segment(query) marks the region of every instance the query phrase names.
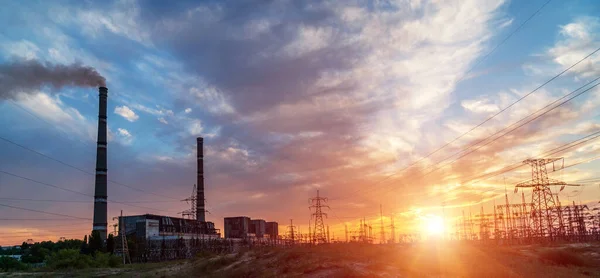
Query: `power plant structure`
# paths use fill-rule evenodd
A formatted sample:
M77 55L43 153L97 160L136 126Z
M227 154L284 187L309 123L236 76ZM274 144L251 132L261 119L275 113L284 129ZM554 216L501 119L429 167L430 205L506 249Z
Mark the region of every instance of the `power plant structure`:
M240 216L236 217L224 217L224 235L226 239L239 239L254 240L269 239L273 240L279 238L278 222L267 222L262 219L252 219L246 216Z
M316 244L337 242L329 237L329 226L325 226L323 208L327 208L327 198L321 196L317 189L317 196L309 199L311 212L312 228L309 221L309 232L302 235L291 222L285 241L281 241L278 223L242 216L224 218L224 240L213 222L206 221L206 208L205 203L203 138L199 136L196 140L197 148L197 165L196 182L192 194L184 200L191 204L190 208L180 213L182 217L148 214L120 216L117 245L123 254L133 252L136 256L132 256L131 261L143 262L187 258L193 257L195 253L203 250L232 251L235 245L250 243L281 245L288 245L297 243ZM471 241L475 240L483 243L514 244L555 241L579 241L600 240L600 208L590 208L586 205L573 203L565 206L560 202L558 192L552 192L550 186L560 186L560 192L567 186L578 186L549 178L546 167L563 158L546 158L542 159L528 159L522 163L532 166L531 180L517 184L514 191L532 188L531 200L526 202L525 193L521 192L520 203L510 203L507 192L504 196L504 204L493 205L493 212L486 214L482 206L479 214L463 213L456 222L455 233L450 235L452 240ZM108 88L99 86L99 110L95 181L93 223L93 231L98 233L103 241L107 239L108 225L107 202L108 198L107 183L107 110ZM361 219L358 229L349 229L345 225L345 242L375 243L373 228L365 219ZM409 243L421 240L420 234L396 234L392 216L392 235L386 240L382 210L380 205L380 243ZM128 240L132 240L134 244L127 246Z
M93 231L98 231L103 242L107 237L107 228L108 224L107 215L107 105L108 89L105 87L99 87L99 113L98 126L97 149L95 177L94 211L93 216Z
M119 233L129 238L134 238L138 244L137 253L142 255L137 258L138 261L158 261L166 259L186 258L190 257L203 248L210 246L220 248L228 244L219 240L221 236L219 230L215 228L214 223L205 220L204 178L203 155L203 137L197 137L197 183L194 187L195 191L186 201L191 201L193 207L181 213L185 218L149 214L126 216L119 217L119 223L123 223L123 227L119 227Z
M163 259L189 257L193 255L193 251L205 247L204 240L220 240L220 234L212 222L207 222L205 218L204 176L203 153L203 137L197 137L197 174L192 211L193 219L188 219L150 214L127 216L119 216L119 232L118 236L124 242L131 238L137 243L135 250L139 256L136 261L159 260ZM108 225L107 200L108 196L107 187L107 108L108 88L99 86L99 110L95 182L93 221L92 232L98 232L103 242L107 240ZM224 244L220 242L216 243L213 242L212 247L221 248ZM128 249L123 242L121 247L117 249L122 251ZM182 253L183 248L188 251Z

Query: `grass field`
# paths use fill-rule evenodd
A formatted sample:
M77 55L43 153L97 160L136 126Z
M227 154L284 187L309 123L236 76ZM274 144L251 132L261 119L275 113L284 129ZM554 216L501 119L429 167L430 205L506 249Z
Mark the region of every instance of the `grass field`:
M234 254L225 255L205 254L191 260L146 264L137 264L117 269L100 269L53 273L12 273L7 276L38 275L46 276L85 277L95 276L100 277L112 276L117 277L487 277L600 277L600 245L525 246L507 247L485 246L469 246L453 244L421 244L413 246L388 246L353 244L334 244L309 247L277 248L267 248L247 250Z

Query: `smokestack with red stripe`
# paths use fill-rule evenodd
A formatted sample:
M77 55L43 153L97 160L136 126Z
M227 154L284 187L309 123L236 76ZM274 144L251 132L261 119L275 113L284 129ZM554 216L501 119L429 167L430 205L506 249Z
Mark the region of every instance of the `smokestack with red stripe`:
M196 194L197 199L196 206L197 204L196 213L196 220L198 221L205 222L205 206L204 185L204 181L203 158L203 138L198 136L197 141L197 190Z
M99 116L98 127L97 150L95 181L94 210L93 221L93 231L98 231L103 241L107 239L107 105L108 89L105 87L99 87Z

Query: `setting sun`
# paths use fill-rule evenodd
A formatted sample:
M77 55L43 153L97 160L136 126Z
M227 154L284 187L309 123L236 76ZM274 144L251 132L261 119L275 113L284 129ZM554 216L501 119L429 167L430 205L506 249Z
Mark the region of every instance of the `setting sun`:
M438 216L433 216L425 219L425 229L428 234L433 235L439 235L443 234L444 230L444 222L442 218Z

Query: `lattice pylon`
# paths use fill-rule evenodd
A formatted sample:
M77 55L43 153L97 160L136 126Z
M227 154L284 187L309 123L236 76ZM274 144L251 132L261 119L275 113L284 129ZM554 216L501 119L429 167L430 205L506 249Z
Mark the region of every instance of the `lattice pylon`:
M197 186L198 185L194 184L193 189L191 196L181 201L185 201L189 203L187 204L191 204L191 208L187 210L180 212L181 213L183 218L194 219L196 219L197 211Z
M555 230L558 225L558 220L553 215L556 205L553 195L549 186L551 185L572 186L576 186L578 185L567 184L561 181L550 179L549 180L546 165L562 159L563 158L550 158L546 159L528 159L522 162L532 166L532 179L529 181L517 184L516 187L529 188L533 188L532 197L531 221L533 224L533 233L535 236L542 237L548 236L552 239L553 235L557 233Z
M312 205L308 208L314 208L316 212L312 213L312 217L314 217L314 230L312 231L313 235L313 243L317 244L322 243L327 243L327 233L324 222L323 216L327 217L327 214L322 212L323 207L330 208L326 204L328 198L320 197L318 189L317 191L317 196L309 199L309 203Z

